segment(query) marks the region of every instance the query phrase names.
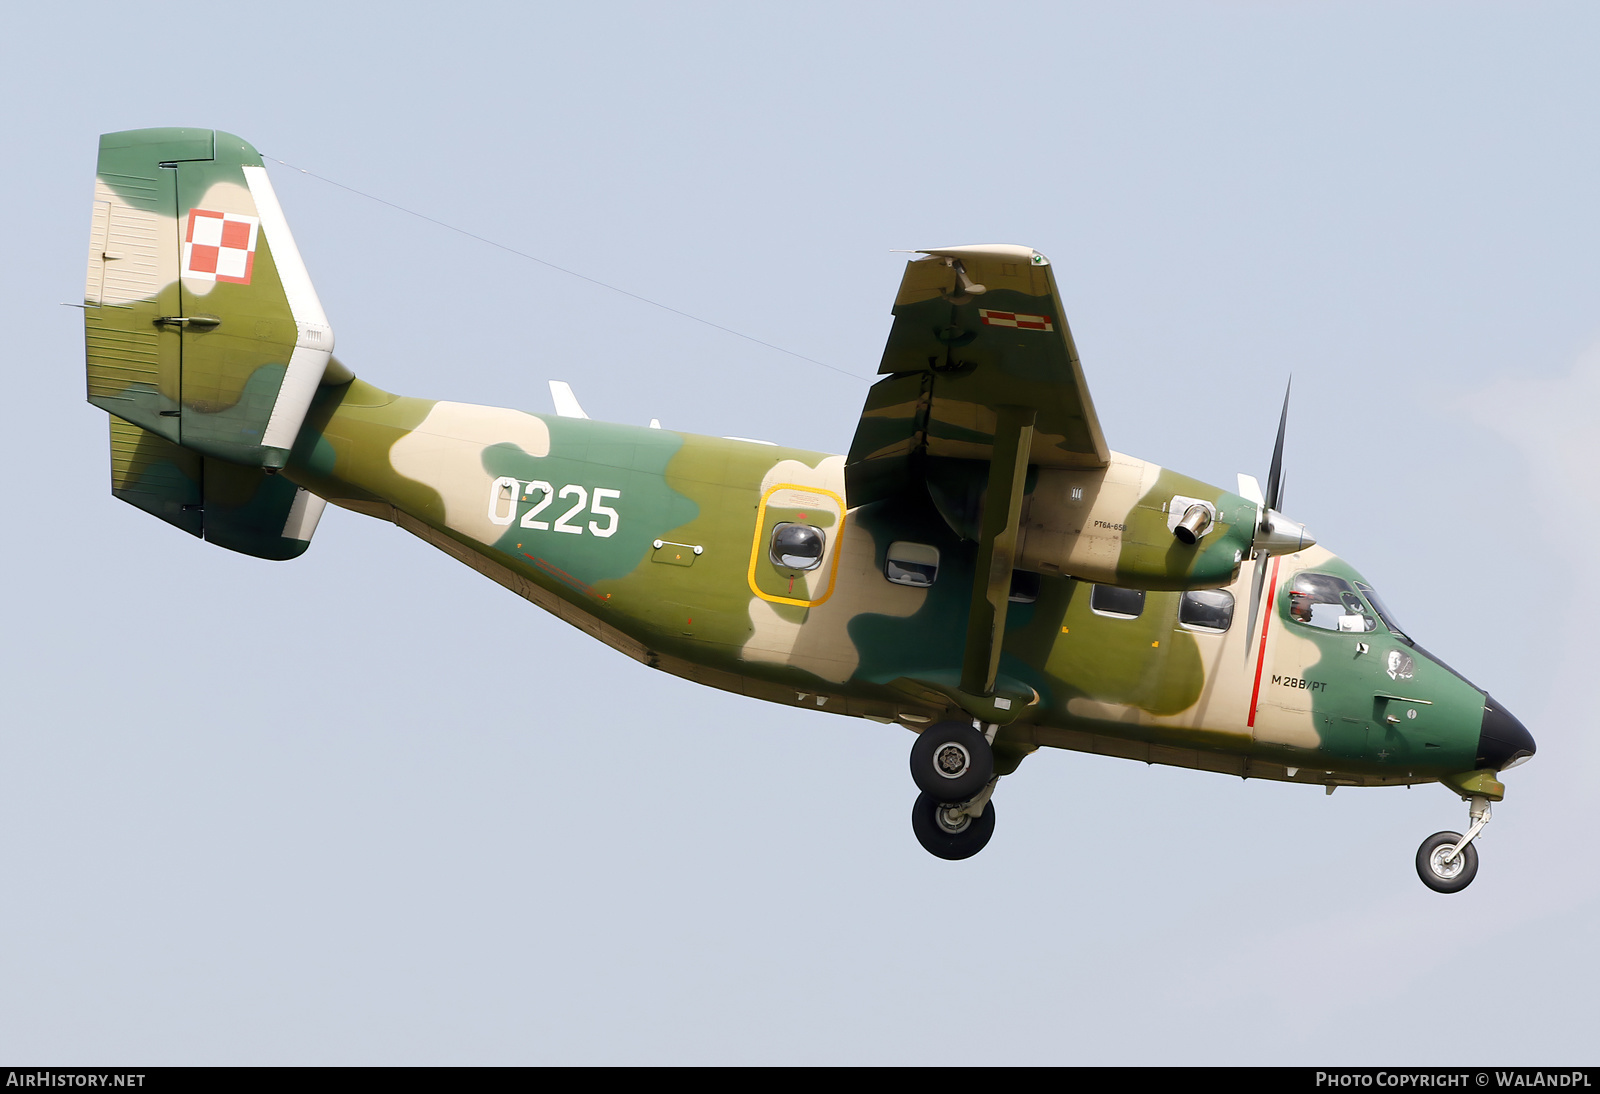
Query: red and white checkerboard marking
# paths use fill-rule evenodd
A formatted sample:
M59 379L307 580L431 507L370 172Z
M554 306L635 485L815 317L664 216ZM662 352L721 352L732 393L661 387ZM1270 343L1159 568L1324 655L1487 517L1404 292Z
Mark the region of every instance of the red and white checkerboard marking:
M259 218L235 213L226 213L195 208L190 210L181 253L181 277L244 284L250 284L259 231Z
M1053 327L1051 319L1045 316L980 309L979 314L983 324L994 326L1033 330L1052 331Z

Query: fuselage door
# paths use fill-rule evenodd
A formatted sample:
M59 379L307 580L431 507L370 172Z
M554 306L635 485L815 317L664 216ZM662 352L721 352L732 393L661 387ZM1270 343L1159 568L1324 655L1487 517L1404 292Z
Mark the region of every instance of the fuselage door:
M838 550L845 517L844 500L831 491L820 488L781 483L767 490L759 503L748 573L749 587L757 597L773 603L807 608L825 602L833 591L838 561Z

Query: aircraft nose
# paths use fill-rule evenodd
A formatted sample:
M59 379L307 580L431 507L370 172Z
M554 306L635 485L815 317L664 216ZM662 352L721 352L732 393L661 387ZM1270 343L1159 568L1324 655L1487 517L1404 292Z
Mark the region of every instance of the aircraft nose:
M1477 750L1477 764L1497 770L1503 770L1529 759L1536 751L1536 744L1526 727L1487 694Z

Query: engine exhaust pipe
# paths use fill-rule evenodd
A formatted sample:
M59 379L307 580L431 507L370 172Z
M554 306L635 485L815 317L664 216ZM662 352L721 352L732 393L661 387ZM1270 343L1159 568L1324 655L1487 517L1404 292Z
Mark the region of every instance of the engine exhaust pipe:
M1197 543L1210 527L1213 518L1209 508L1202 504L1197 503L1190 506L1173 530L1177 539L1184 544L1191 546Z

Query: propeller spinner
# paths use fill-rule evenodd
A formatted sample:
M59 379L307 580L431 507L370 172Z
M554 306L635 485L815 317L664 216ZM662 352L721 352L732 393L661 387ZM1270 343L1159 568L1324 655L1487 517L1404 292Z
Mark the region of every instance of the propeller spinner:
M1282 459L1292 378L1286 391L1270 468L1266 493L1262 495L1258 484L1248 476L1240 475L1241 495L1258 504L1258 519L1251 549L1255 567L1253 578L1245 654L1248 659L1255 636L1255 628L1268 568L1265 564L1268 557L1296 552L1312 545L1317 541L1306 532L1304 526L1285 517L1277 510L1281 502L1283 478Z

